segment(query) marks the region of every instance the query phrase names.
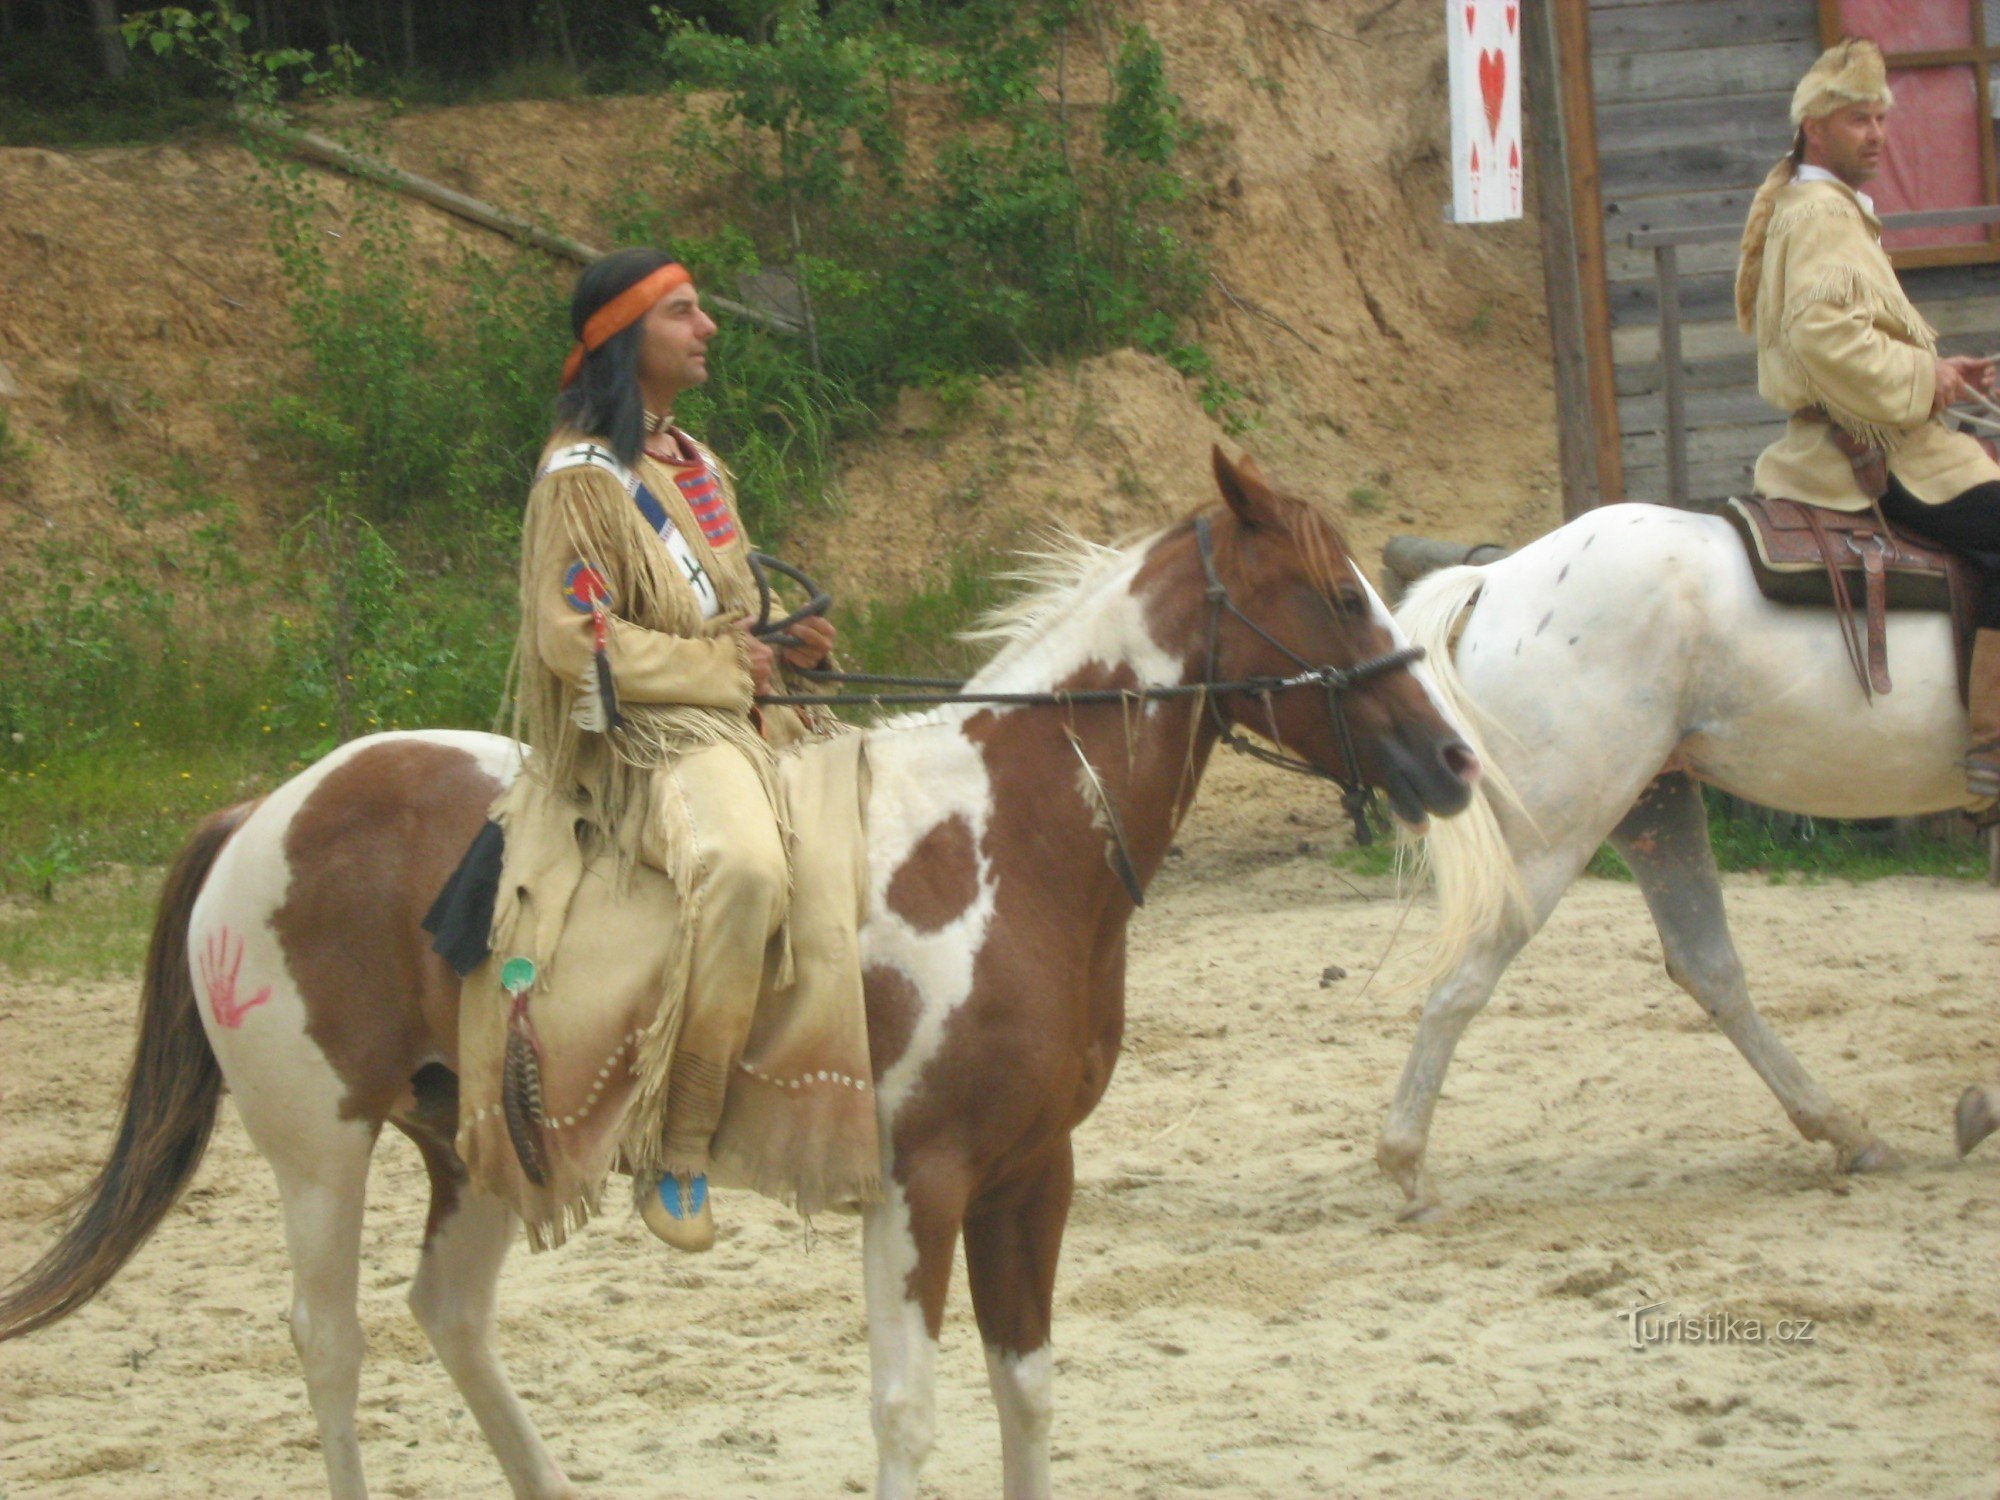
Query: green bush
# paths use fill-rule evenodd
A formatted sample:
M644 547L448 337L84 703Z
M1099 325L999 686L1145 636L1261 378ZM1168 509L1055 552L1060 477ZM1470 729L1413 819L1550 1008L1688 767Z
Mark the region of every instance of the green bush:
M694 117L676 139L675 161L706 163L747 205L741 221L757 264L787 269L799 284L814 363L867 403L880 403L898 388L1011 367L1025 359L1081 355L1129 343L1185 359L1176 324L1206 274L1200 255L1174 232L1173 210L1187 190L1171 161L1190 133L1166 84L1159 49L1142 27L1130 27L1105 65L1112 97L1095 118L1042 88L1065 73L1069 28L1083 10L1075 0L1004 4L981 0L928 13L929 25L912 39L875 0L838 0L822 9L803 0L732 0L738 37L666 17L665 59L688 87L720 92L720 104ZM947 125L923 171L913 169L897 126L903 97L941 106ZM674 238L669 222L631 226Z

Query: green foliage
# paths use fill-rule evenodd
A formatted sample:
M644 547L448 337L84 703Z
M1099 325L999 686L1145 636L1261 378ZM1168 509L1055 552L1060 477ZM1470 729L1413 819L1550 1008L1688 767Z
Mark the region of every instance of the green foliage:
M374 521L420 520L442 535L477 537L491 530L495 509L511 518L519 506L522 482L546 436L560 361L569 341L563 298L539 260L522 254L499 259L466 252L449 278L455 304L440 309L417 261L408 222L374 189L361 190L337 259L328 256L314 205L289 176L274 170L271 189L277 250L292 288L290 312L313 377L303 390L276 395L268 414L284 446L345 479L358 507Z
M1007 587L996 575L996 559L984 553L954 557L945 583L896 598L861 602L842 611L840 653L843 665L853 671L962 678L976 670L992 652L988 644L962 641L959 636L985 612L1003 601Z
M158 484L119 475L122 505L161 538L149 559L106 568L51 552L0 577L0 761L9 797L50 785L80 760L167 751L186 769L243 744L263 758L316 754L348 735L382 728L440 724L482 728L492 720L513 638L515 583L503 558L463 558L436 572L412 565L384 532L358 515L350 489L334 485L291 531L273 569L253 574L241 564L238 517L183 460ZM0 826L0 848L30 848L38 835L30 828L18 843ZM405 551L424 556L422 533L406 533Z
M245 37L253 19L226 0L218 0L212 9L198 12L179 5L126 14L119 23L125 44L136 51L144 49L156 57L180 57L209 74L227 98L239 105L272 107L288 89L347 93L359 64L359 56L347 42L333 41L322 58L297 47L262 48L246 46Z
M9 861L6 872L9 882L46 902L54 900L57 883L77 873L80 868L72 836L66 832L54 833L36 854L20 853Z
M978 0L936 12L924 47L893 29L876 0L838 0L822 9L802 0L732 0L739 38L668 19L664 56L688 86L721 92L720 106L689 124L676 144L676 162L708 162L722 179L748 187L750 243L760 264L786 267L797 280L817 365L869 403L902 386L935 384L960 372L998 370L1028 359L1134 344L1185 363L1197 356L1177 338L1176 324L1205 275L1199 255L1173 231L1171 211L1187 190L1170 161L1188 136L1154 41L1135 26L1105 63L1112 97L1094 121L1065 94L1069 24L1081 11L1076 0L1015 4ZM906 98L940 104L946 122L924 171L911 170L895 127Z
M337 225L304 170L255 141L305 376L236 413L309 479L314 501L259 570L242 565L238 515L185 459L111 481L121 509L162 539L147 560L41 555L0 578L0 845L13 853L0 884L53 896L73 872L111 860L164 859L199 812L260 787L352 734L411 725L484 726L497 706L516 624L512 554L524 482L548 429L559 362L570 341L564 290L541 257L525 254L426 261L399 203L363 187ZM1110 39L1107 106L1079 109L1064 96L1077 0L887 8L883 0L718 0L731 35L660 17L669 65L723 98L675 149L676 177L696 158L715 167L741 216L713 235L692 238L634 192L614 216L622 240L664 240L717 291L776 268L795 285L810 336L794 339L730 318L712 348L713 382L685 396L677 415L729 460L750 531L767 543L832 488L836 443L869 427L873 408L920 383L950 412L969 409L980 375L1031 360L1137 343L1191 376L1227 422L1235 394L1176 328L1206 272L1172 226L1185 187L1171 162L1187 136L1155 43L1136 26ZM301 88L345 88L359 63L350 51L253 47L241 12L149 10L126 23L146 76L192 79L207 93L265 110ZM982 559L962 559L941 588L843 610L843 656L857 666L961 676L985 654L953 637L999 594ZM902 135L912 98L944 109L946 129L921 167L907 160ZM114 426L136 398L82 376L73 397ZM0 411L0 471L23 455Z

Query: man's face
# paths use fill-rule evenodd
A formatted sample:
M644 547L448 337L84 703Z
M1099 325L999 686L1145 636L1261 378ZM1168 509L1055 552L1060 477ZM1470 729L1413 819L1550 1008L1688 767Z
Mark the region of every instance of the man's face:
M1886 109L1875 103L1849 104L1825 116L1804 122L1808 162L1824 167L1851 187L1859 188L1878 174L1886 135Z
M664 400L704 383L709 376L705 351L708 340L717 332L717 326L701 308L694 286L683 285L655 304L641 320L638 371L640 383L654 400Z

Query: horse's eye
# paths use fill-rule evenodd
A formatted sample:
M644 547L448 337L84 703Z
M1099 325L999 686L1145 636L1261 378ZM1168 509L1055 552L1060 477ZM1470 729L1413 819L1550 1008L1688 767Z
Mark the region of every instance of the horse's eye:
M1365 619L1371 612L1367 596L1359 588L1342 588L1334 591L1333 602L1337 612L1350 619Z

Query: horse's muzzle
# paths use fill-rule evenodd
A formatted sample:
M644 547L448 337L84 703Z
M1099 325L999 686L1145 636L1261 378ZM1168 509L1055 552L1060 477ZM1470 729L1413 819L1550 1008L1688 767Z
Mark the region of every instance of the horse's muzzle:
M1385 761L1384 788L1393 812L1404 823L1420 828L1431 815L1450 817L1467 807L1482 770L1477 755L1461 740L1454 738L1433 742L1420 748L1407 745L1400 736L1389 736L1380 743Z

